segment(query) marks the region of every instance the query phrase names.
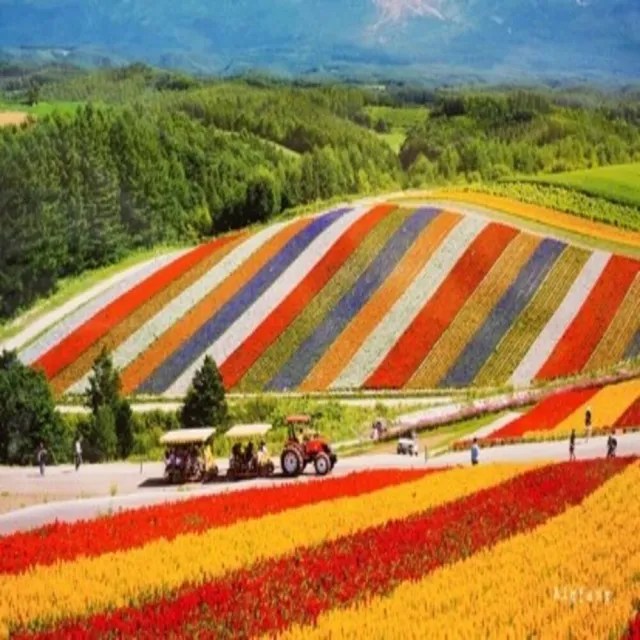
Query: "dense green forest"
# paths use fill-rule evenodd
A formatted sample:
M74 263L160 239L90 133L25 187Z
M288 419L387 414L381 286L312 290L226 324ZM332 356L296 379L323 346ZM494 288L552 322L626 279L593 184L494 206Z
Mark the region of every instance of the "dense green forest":
M24 126L0 128L0 319L9 317L55 289L58 279L113 262L137 248L192 240L267 220L293 207L339 196L450 182L490 181L508 176L592 167L640 159L640 101L635 91L607 95L587 88L572 91L549 89L435 90L396 84L383 87L312 84L254 76L222 81L157 70L141 65L90 72L64 67L29 69L0 63L0 108L36 110L37 120ZM389 131L401 131L397 154L387 142Z

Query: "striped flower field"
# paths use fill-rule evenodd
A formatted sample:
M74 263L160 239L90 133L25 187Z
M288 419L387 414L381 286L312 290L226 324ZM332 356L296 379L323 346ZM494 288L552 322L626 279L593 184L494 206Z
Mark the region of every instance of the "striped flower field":
M0 634L16 638L149 638L166 637L231 638L273 637L363 638L526 637L623 638L637 628L640 543L636 530L640 517L640 501L631 499L640 481L640 459L620 458L550 464L516 464L410 471L368 471L316 481L202 497L69 524L57 524L0 538Z
M592 416L592 434L596 435L615 431L640 430L640 378L632 378L615 384L597 385L555 393L547 397L525 413L505 422L496 421L497 427L489 433L475 434L480 442L490 446L497 443L506 444L517 442L567 438L573 429L579 437L586 434L585 418L586 410L590 409ZM470 439L466 439L455 444L457 448L465 448L471 445Z
M120 370L125 393L183 397L195 372L207 354L215 357L229 391L447 388L511 383L517 386L604 369L640 352L640 261L604 251L576 247L554 238L538 236L470 212L466 214L431 207L413 208L380 203L374 206L347 206L313 216L278 223L258 230L235 233L154 261L103 290L20 348L22 361L44 370L56 394L83 392L94 358L106 346Z

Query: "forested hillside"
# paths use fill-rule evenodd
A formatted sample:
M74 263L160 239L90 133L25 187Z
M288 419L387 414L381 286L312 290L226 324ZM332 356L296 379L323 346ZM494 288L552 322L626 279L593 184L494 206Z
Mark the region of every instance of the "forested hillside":
M508 176L585 168L640 159L640 102L636 93L603 94L590 90L434 90L401 85L382 87L306 84L256 76L224 81L157 70L141 65L88 73L64 66L30 69L0 64L0 110L31 112L36 120L25 126L0 128L0 319L9 317L55 289L58 279L116 261L133 249L167 243L188 242L269 219L293 207L338 196L444 183L489 181ZM390 148L389 130L396 150Z
M640 159L640 101L632 99L590 107L578 100L572 100L571 95L519 91L494 93L448 93L438 97L428 119L411 130L400 152L401 164L420 182L442 179L450 180L462 174L469 181L498 179L516 173L559 172L627 162Z
M390 148L372 134L336 114L348 108L337 103L343 94L310 95L297 89L262 89L222 84L214 88L174 95L156 94L152 100L100 107L87 103L70 116L59 113L42 119L34 126L0 129L0 247L0 315L7 316L54 288L57 278L115 261L132 248L215 234L266 220L282 210L331 196L391 187L398 182L398 162ZM298 153L284 153L274 142Z

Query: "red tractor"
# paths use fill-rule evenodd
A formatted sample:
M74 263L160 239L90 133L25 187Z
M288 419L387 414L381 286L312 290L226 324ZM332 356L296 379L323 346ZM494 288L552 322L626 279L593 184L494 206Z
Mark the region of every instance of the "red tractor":
M286 421L289 431L288 440L285 444L280 458L282 471L285 476L292 477L300 475L308 464L313 463L317 475L324 476L332 470L337 461L337 456L331 449L330 445L316 433L310 433L300 428L299 435L296 435L296 425L308 425L311 421L310 417L305 415L289 416Z

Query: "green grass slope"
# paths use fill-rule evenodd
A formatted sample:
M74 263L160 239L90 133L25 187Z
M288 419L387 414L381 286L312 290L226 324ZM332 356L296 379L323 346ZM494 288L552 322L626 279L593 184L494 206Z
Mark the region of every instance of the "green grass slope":
M527 178L532 182L566 187L580 191L588 195L600 197L616 202L640 207L640 162L630 164L616 165L592 169L575 171Z

